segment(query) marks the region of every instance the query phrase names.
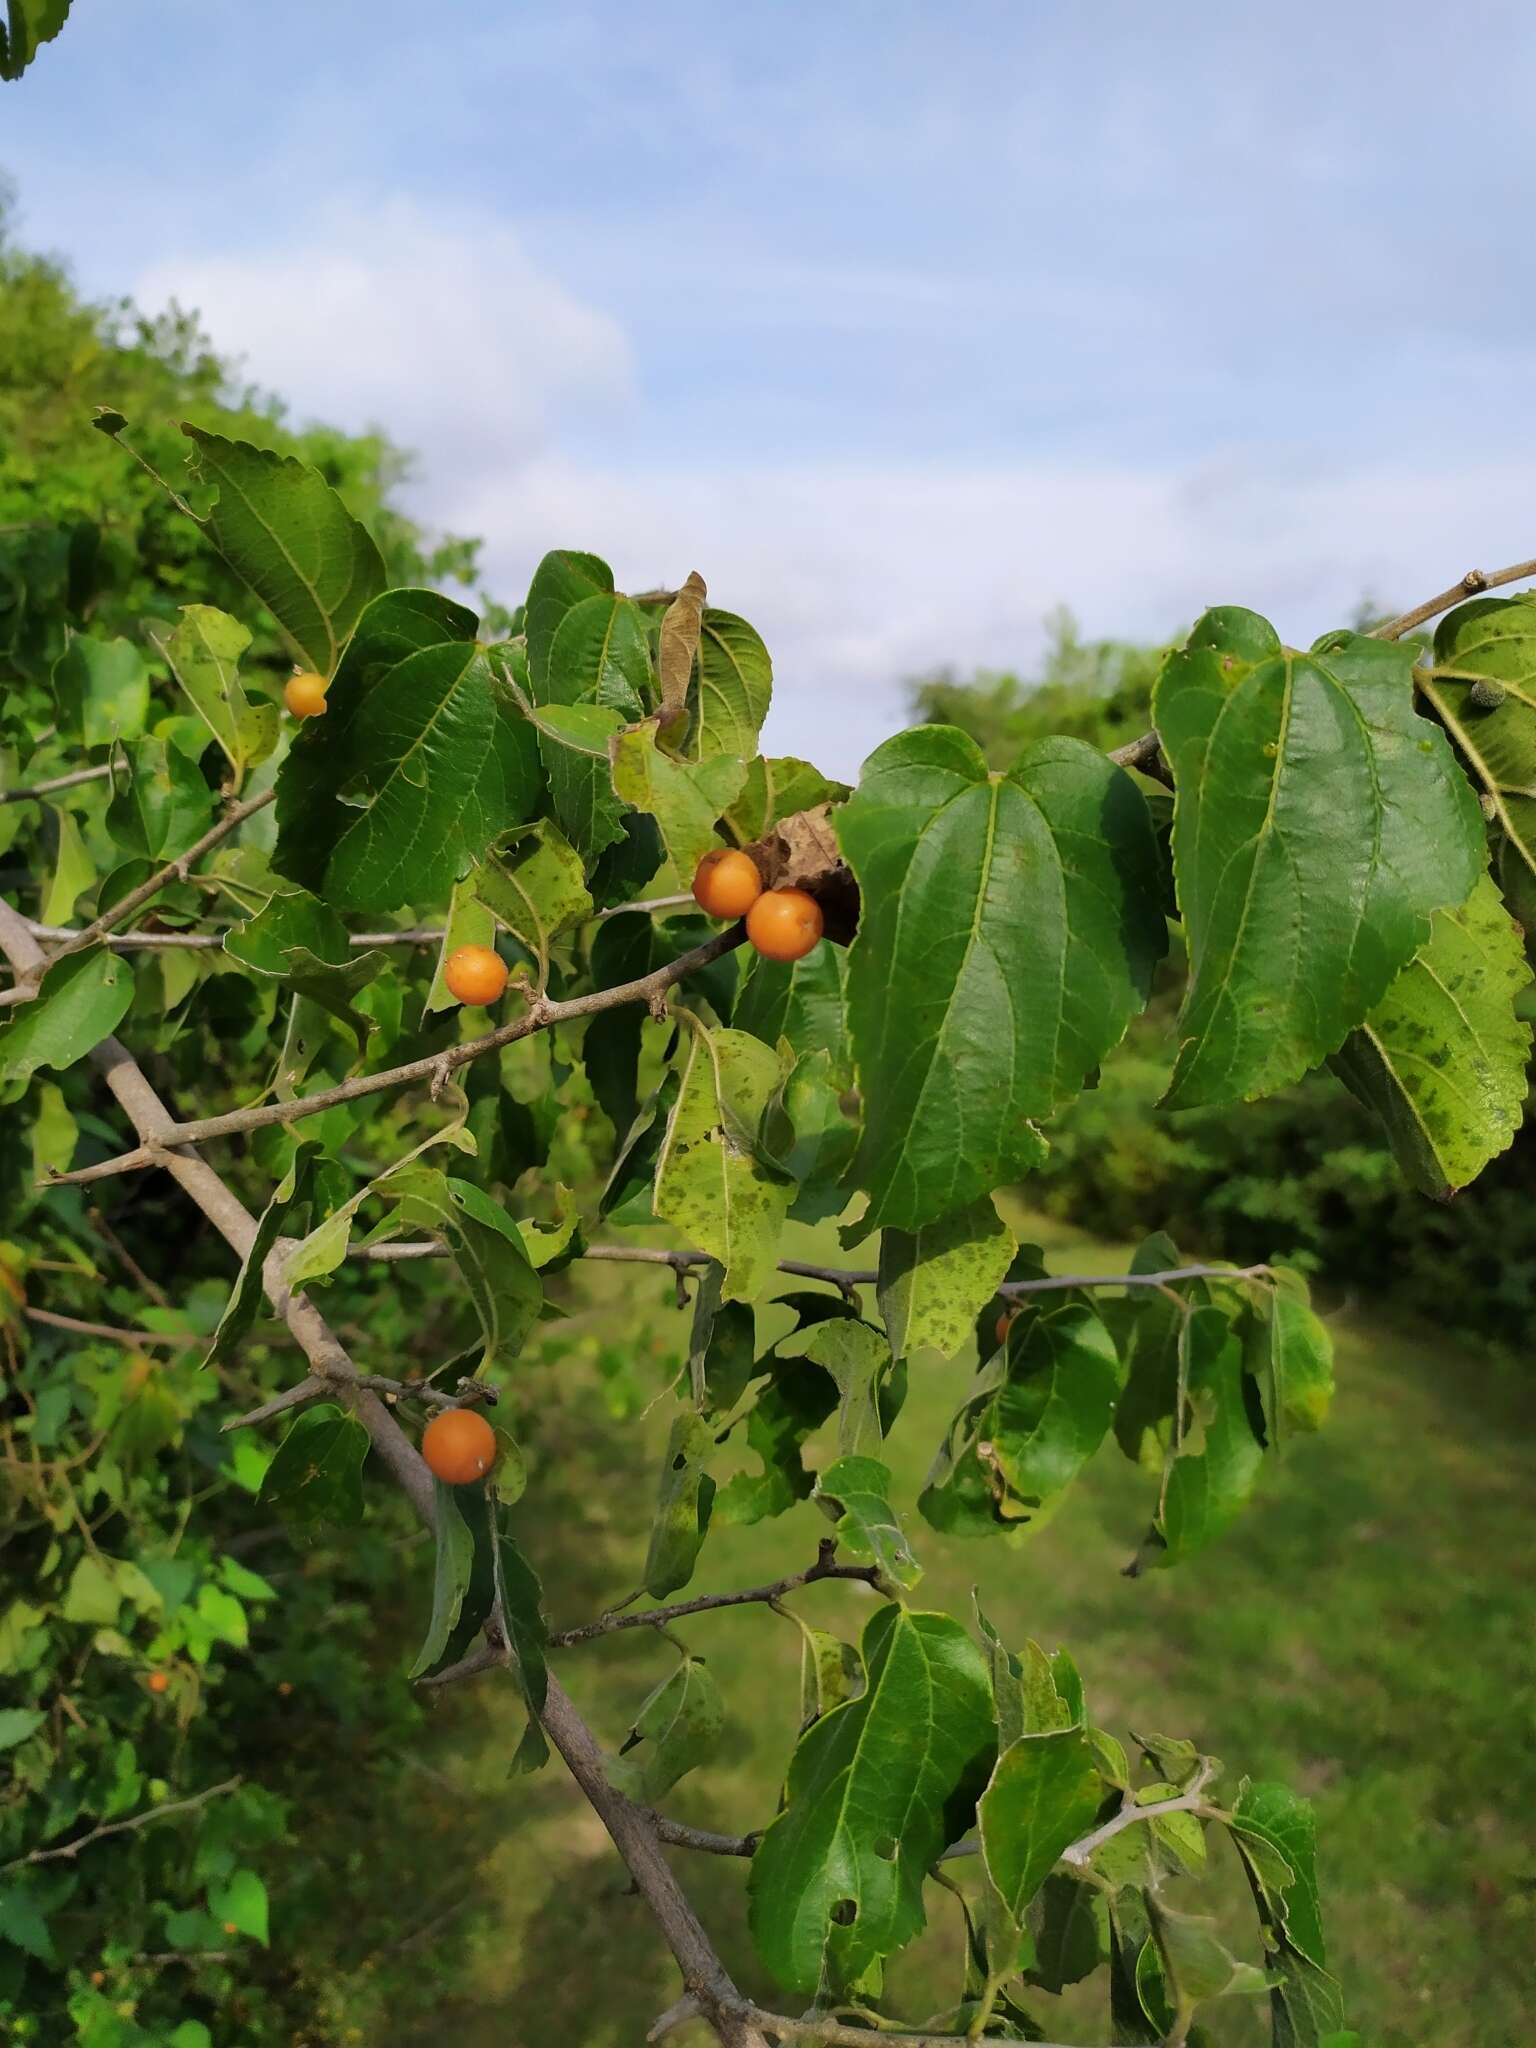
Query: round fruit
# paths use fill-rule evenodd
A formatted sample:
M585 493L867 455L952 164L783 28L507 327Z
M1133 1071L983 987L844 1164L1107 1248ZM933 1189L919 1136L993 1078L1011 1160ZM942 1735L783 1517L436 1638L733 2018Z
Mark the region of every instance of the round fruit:
M707 914L721 919L736 919L746 914L763 893L762 879L756 864L748 854L736 849L721 849L705 855L697 867L692 888L693 897Z
M164 1694L168 1690L169 1680L167 1674L162 1671L155 1671L148 1675L147 1686L151 1693L158 1695Z
M496 1463L497 1447L494 1430L483 1416L471 1409L455 1408L442 1411L429 1422L422 1438L422 1451L428 1466L437 1478L451 1485L471 1484L484 1478Z
M451 994L461 1003L471 1006L484 1006L496 1002L504 991L508 978L508 969L495 951L488 947L473 944L459 947L448 958L444 967L444 981Z
M303 720L323 714L326 708L327 680L315 672L304 672L293 675L284 686L284 700L288 711L296 718Z
M816 900L803 890L791 888L767 891L758 898L747 914L747 932L749 940L759 953L770 959L785 962L797 960L807 955L822 937L824 917Z
M1007 1344L1010 1328L1015 1318L1016 1311L1005 1310L999 1315L996 1325L996 1341L999 1347Z

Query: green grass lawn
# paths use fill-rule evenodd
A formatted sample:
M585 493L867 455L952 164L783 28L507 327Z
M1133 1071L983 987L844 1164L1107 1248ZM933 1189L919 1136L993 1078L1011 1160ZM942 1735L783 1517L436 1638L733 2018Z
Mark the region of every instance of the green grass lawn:
M1536 1459L1530 1402L1510 1380L1486 1377L1476 1355L1351 1314L1337 1319L1339 1398L1326 1431L1297 1441L1225 1541L1187 1567L1128 1580L1120 1574L1148 1520L1149 1481L1108 1448L1050 1527L1020 1546L943 1539L910 1513L909 1532L928 1573L916 1597L966 1617L973 1584L1005 1637L1071 1647L1101 1725L1190 1735L1238 1769L1291 1781L1315 1801L1331 1958L1367 2043L1433 2048L1497 2048L1529 2038L1536 1936L1536 1588L1529 1565ZM454 1707L465 1795L503 1808L506 1838L476 1879L486 1910L464 1998L442 2020L471 2048L635 2044L676 1991L675 1974L595 1821L553 1765L534 1781L506 1777L521 1717L486 1687ZM700 1616L679 1631L711 1663L730 1710L725 1759L677 1787L667 1805L680 1818L741 1831L770 1818L797 1721L799 1631L752 1608ZM637 1427L605 1420L597 1401L564 1409L562 1453L578 1459L561 1555L539 1554L557 1626L597 1611L634 1585L647 1533L631 1515L636 1435L653 1455L668 1424L664 1401ZM562 1654L561 1675L611 1745L673 1653L644 1630ZM825 1519L808 1503L776 1523L711 1530L691 1592L754 1584L811 1561ZM629 1269L585 1267L580 1285L595 1325L657 1361L684 1335L661 1279ZM905 1510L964 1382L963 1366L921 1367L888 1450ZM740 1980L767 1995L744 1932L743 1864L682 1855L683 1872ZM959 1936L952 1900L930 1889L931 1934L891 1976L910 2013L949 1998ZM865 1589L822 1585L794 1596L805 1611L852 1634L870 1609ZM1053 1264L1118 1268L1123 1250L1083 1244L1044 1224ZM1268 2038L1252 2007L1217 2008L1212 2038L1236 2045ZM798 1255L837 1259L831 1230L799 1234ZM1108 2028L1079 2012L1066 2038L1102 2043ZM1224 1859L1213 1874L1223 1891L1247 1911L1237 1871Z

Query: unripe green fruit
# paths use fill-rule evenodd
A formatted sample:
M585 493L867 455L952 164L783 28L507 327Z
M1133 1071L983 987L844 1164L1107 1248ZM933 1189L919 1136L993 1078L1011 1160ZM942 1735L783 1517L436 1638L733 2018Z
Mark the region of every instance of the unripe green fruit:
M1491 678L1481 678L1472 684L1469 694L1469 699L1472 705L1481 710L1489 711L1497 709L1504 703L1507 693L1503 684Z

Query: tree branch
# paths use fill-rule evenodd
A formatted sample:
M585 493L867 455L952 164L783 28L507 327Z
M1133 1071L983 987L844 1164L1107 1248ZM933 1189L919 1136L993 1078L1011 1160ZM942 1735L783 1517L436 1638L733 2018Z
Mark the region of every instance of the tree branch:
M193 863L275 799L274 789L234 806L189 849L157 871L45 957L36 947L37 958L29 970L16 969L17 979L11 988L0 992L0 1005L17 1003L30 998L48 968L94 943L144 905L172 878L185 879Z
M222 949L226 934L222 931L209 933L138 930L106 934L105 942L112 950ZM348 934L348 943L352 948L365 949L391 945L421 946L440 943L444 934L440 928L411 928L399 930ZM28 929L35 938L45 942L68 941L80 936L79 928L50 926L28 919Z
M1467 598L1510 583L1536 577L1536 557L1490 573L1471 569L1455 584L1406 612L1373 629L1371 636L1393 641Z
M190 1346L200 1341L191 1334L154 1332L94 1322L28 1305L24 1311L26 1318L39 1324L82 1335L98 1337L135 1347L149 1345Z
M1103 1844L1131 1826L1170 1813L1201 1810L1205 1805L1203 1791L1215 1771L1215 1764L1209 1760L1202 1764L1187 1792L1174 1798L1139 1806L1128 1797L1117 1813L1106 1822L1065 1849L1059 1860L1081 1868Z
M783 1595L811 1583L830 1579L857 1580L873 1586L878 1583L880 1574L875 1565L840 1565L835 1562L836 1540L823 1537L816 1562L806 1570L766 1585L727 1593L706 1595L637 1613L609 1613L576 1628L551 1635L548 1640L551 1648L564 1648L622 1630L640 1627L664 1627L671 1621L708 1610L754 1603L771 1603Z
M761 1836L761 1831L739 1836L730 1836L692 1827L672 1820L648 1808L645 1815L661 1840L673 1846L683 1847L709 1854L733 1857L752 1857Z
M60 1859L72 1861L86 1848L108 1836L135 1831L157 1820L201 1807L213 1799L236 1789L243 1781L240 1776L235 1776L191 1796L154 1806L126 1819L100 1825L75 1841L57 1847L35 1850L0 1866L0 1876L23 1867Z
M378 1375L358 1373L355 1385L382 1396L391 1407L400 1400L415 1400L432 1407L445 1409L478 1404L495 1405L499 1398L498 1390L486 1381L464 1378L452 1394L420 1381L401 1381ZM221 1434L255 1425L283 1411L334 1394L334 1389L324 1380L311 1376L253 1410L222 1423Z
M656 1834L642 1811L606 1782L599 1744L552 1673L540 1722L608 1832L674 1954L686 1987L698 2000L724 2048L770 2048L766 2037L716 1954L708 1936L665 1859ZM354 1413L367 1429L375 1450L427 1529L436 1522L432 1478L423 1460L379 1397L357 1384L358 1372L319 1314L302 1295L290 1295L283 1281L279 1251L263 1267L263 1284L314 1367L314 1375L351 1393ZM185 1151L169 1151L163 1163L243 1259L255 1238L256 1222L207 1163ZM91 1060L142 1135L162 1135L170 1122L169 1113L125 1047L111 1037L92 1051ZM18 973L38 968L43 957L22 916L0 900L0 947ZM700 950L714 956L738 941L740 933L726 933Z
M738 924L669 963L633 981L559 1002L535 995L523 1016L475 1039L381 1072L357 1076L341 1084L287 1101L276 1101L184 1123L170 1123L137 1149L88 1167L52 1177L50 1184L81 1183L164 1163L164 1150L277 1124L288 1124L344 1103L426 1079L440 1086L449 1074L480 1056L554 1026L630 1003L649 1003L691 973L741 944L746 932Z
M882 2044L890 2044L890 2048L974 2048L975 2037L967 2034L919 2032L884 2028L858 2027L823 2016L810 2016L798 2019L769 2012L753 2003L744 2007L746 2018L783 2041L802 2040L828 2044L828 2048L882 2048ZM1059 2044L990 2035L985 2037L987 2048L1064 2048Z
M107 777L112 774L112 764L109 762L0 792L0 804L37 799L57 791Z

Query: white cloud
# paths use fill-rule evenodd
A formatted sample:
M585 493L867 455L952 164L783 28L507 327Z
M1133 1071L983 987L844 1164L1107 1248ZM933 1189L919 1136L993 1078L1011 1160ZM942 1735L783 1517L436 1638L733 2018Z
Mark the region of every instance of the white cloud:
M852 776L864 754L904 720L900 680L931 665L1027 667L1042 647L1045 614L1068 603L1090 633L1161 639L1215 603L1240 603L1265 612L1293 645L1350 620L1362 598L1407 605L1475 566L1494 567L1529 540L1529 477L1521 466L1474 468L1429 482L1412 469L1380 466L1324 477L1235 453L1190 470L1039 468L1001 472L830 466L614 473L546 457L455 502L454 523L484 537L490 587L516 597L545 548L572 545L609 559L621 588L653 587L699 568L716 603L748 616L763 634L776 662L775 703L765 741L772 751L806 753L827 771Z
M530 260L516 232L491 219L437 214L407 198L337 203L316 216L295 240L247 252L185 255L155 263L135 284L138 302L155 308L172 298L198 311L220 351L235 356L254 380L280 393L298 414L353 428L377 423L421 458L422 489L433 500L460 469L492 475L537 454L574 409L615 409L628 394L632 364L621 327Z

